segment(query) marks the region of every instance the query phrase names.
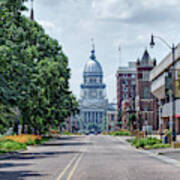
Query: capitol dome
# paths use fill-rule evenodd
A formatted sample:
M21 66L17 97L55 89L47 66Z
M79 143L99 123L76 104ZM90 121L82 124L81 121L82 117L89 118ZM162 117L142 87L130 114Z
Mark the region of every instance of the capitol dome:
M95 55L95 51L93 49L91 52L92 54L90 58L86 64L84 70L84 74L85 76L90 75L101 75L102 77L103 73L102 68L100 64L96 59Z

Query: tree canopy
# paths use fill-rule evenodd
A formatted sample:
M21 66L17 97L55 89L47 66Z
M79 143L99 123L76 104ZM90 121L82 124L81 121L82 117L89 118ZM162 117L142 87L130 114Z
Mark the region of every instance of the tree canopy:
M78 112L78 104L75 97L69 89L70 70L68 66L68 59L62 51L62 46L59 45L57 41L46 34L42 26L26 17L22 15L22 11L27 10L27 9L24 5L24 0L0 0L0 60L1 64L0 69L0 113L2 116L2 122L6 122L4 128L9 124L10 126L14 125L15 126L20 123L23 127L27 126L29 131L33 130L37 133L43 133L51 126L57 126L69 116L74 113ZM10 113L12 109L16 109L14 116L14 121L5 114ZM17 108L20 113L19 119L17 122ZM11 119L11 123L7 123Z

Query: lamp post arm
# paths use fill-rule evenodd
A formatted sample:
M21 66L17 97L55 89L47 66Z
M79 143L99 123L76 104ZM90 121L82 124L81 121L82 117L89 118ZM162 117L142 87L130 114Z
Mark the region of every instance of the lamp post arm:
M163 42L166 46L172 50L172 46L165 40L161 37L159 36L153 36Z

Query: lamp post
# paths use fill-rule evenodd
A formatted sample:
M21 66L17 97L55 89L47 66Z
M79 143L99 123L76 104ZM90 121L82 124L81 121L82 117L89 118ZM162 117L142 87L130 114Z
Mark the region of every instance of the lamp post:
M175 97L176 99L175 94L175 50L176 48L174 44L172 44L172 46L167 43L167 41L163 39L163 38L159 36L154 36L152 33L151 38L150 45L152 49L155 45L154 38L156 38L160 40L162 42L170 49L171 49L172 57L172 69L171 67L172 75L172 80L171 93L172 109L172 115L170 121L170 130L172 131L173 135L172 140L175 141L176 141L176 128L175 130L176 122L176 110Z

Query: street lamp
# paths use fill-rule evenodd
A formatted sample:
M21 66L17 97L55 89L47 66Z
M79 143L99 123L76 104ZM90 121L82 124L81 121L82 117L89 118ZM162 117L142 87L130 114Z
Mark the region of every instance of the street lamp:
M159 36L154 36L152 33L151 37L150 46L152 49L155 45L154 38L160 39L159 40L162 42L170 49L171 49L172 55L172 69L171 67L172 75L172 83L171 90L172 94L171 92L172 108L172 116L170 120L170 130L172 131L173 135L172 140L175 141L176 141L176 128L175 130L176 123L175 125L176 121L175 122L176 118L176 112L175 95L175 50L176 48L174 44L172 44L172 46L167 43L167 41L163 39L163 38Z

